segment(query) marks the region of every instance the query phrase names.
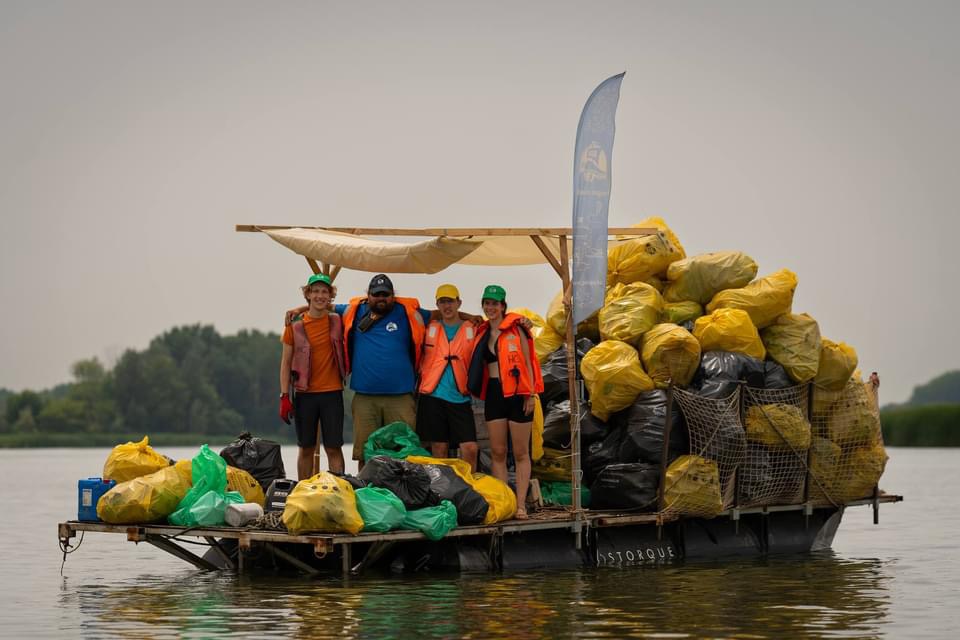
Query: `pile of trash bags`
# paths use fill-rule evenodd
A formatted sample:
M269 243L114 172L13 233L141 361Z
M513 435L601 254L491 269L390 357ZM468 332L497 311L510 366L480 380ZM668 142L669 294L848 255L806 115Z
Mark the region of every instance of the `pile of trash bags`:
M359 476L337 475L324 471L296 484L285 500L281 523L291 534L383 532L395 529L418 530L431 540L439 540L457 526L491 524L513 518L518 507L513 489L493 476L472 472L470 465L462 460L430 458L414 431L405 423L394 423L375 431L368 442L366 463ZM278 445L244 434L218 454L204 444L193 458L174 462L155 451L146 440L116 446L104 464L118 483L103 495L97 503L97 516L109 524L143 524L161 522L188 527L224 527L231 505L256 504L262 509L265 503L264 482L285 476ZM227 465L229 460L246 468Z
M761 276L756 260L740 250L687 255L678 238L662 219L651 217L634 226L655 228L658 234L625 240L609 250L607 288L603 308L577 327L577 365L588 399L580 417L583 478L594 508L653 511L663 509L712 516L733 504L790 504L806 499L838 504L871 494L886 463L875 396L859 374L857 353L851 346L824 338L814 317L792 310L798 277L786 267ZM535 345L547 383L544 395L544 459L534 465L533 476L544 483L569 482L571 443L566 351L563 344L566 316L561 294L556 295L543 318L530 310L521 311L535 324ZM702 409L690 421L676 401L668 410L666 388L687 391L705 402L727 400L747 387L771 394L762 404L753 402L729 415ZM661 499L658 485L662 476L668 479ZM734 491L732 476L737 469L740 486ZM669 436L664 447L665 428L669 414Z

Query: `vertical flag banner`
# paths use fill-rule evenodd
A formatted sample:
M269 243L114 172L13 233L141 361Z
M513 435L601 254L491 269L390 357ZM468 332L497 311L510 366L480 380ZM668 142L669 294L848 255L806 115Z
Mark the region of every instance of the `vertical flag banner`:
M575 150L574 175L572 285L574 326L586 319L602 306L606 284L608 211L611 186L612 150L615 132L615 116L618 103L621 83L625 73L621 73L606 80L595 89L584 106L578 126Z

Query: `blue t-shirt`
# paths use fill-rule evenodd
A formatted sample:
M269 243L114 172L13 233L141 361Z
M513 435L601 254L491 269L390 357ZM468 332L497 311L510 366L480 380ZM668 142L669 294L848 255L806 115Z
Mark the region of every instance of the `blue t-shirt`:
M368 310L368 304L361 304L356 314L350 347L351 371L350 388L359 393L382 395L398 395L414 392L415 375L412 357L412 338L408 318L402 305L397 303L389 313L364 332L357 330L356 325ZM334 307L338 314L344 314L349 305L339 304ZM430 313L420 308L425 324L429 319Z
M435 390L430 395L433 397L453 403L466 403L471 401L470 395L462 395L457 387L455 377L451 365L448 363ZM441 321L441 325L443 326L448 342L452 342L458 331L461 325L450 326ZM469 367L469 362L465 364Z

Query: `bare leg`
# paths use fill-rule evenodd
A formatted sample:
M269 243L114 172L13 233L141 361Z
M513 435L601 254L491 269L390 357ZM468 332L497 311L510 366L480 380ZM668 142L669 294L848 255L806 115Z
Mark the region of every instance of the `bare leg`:
M438 458L444 458L448 457L449 453L449 443L445 442L432 442L430 446L433 457Z
M471 471L475 473L477 470L478 450L479 450L477 442L473 441L474 442L463 442L459 444L460 457L471 465Z
M305 447L299 447L298 452L297 467L299 480L304 480L312 476L313 462L316 446L307 448Z
M508 422L505 418L487 422L489 438L490 440L492 463L492 475L506 484L508 481L506 465L507 446Z
M333 448L323 447L328 460L328 468L331 472L344 474L345 464L342 449L338 448Z
M510 421L509 430L512 442L515 461L516 477L516 489L518 513L525 513L525 506L531 471L531 464L529 448L532 426L532 422L518 423Z

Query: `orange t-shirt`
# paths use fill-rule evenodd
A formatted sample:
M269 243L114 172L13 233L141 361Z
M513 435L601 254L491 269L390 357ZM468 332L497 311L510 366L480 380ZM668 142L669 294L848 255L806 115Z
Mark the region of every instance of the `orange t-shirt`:
M342 390L343 386L330 341L330 321L328 317L314 318L305 313L302 317L306 334L310 345L310 366L309 383L306 392L311 393ZM282 342L293 347L294 343L292 326L287 325L284 330Z

